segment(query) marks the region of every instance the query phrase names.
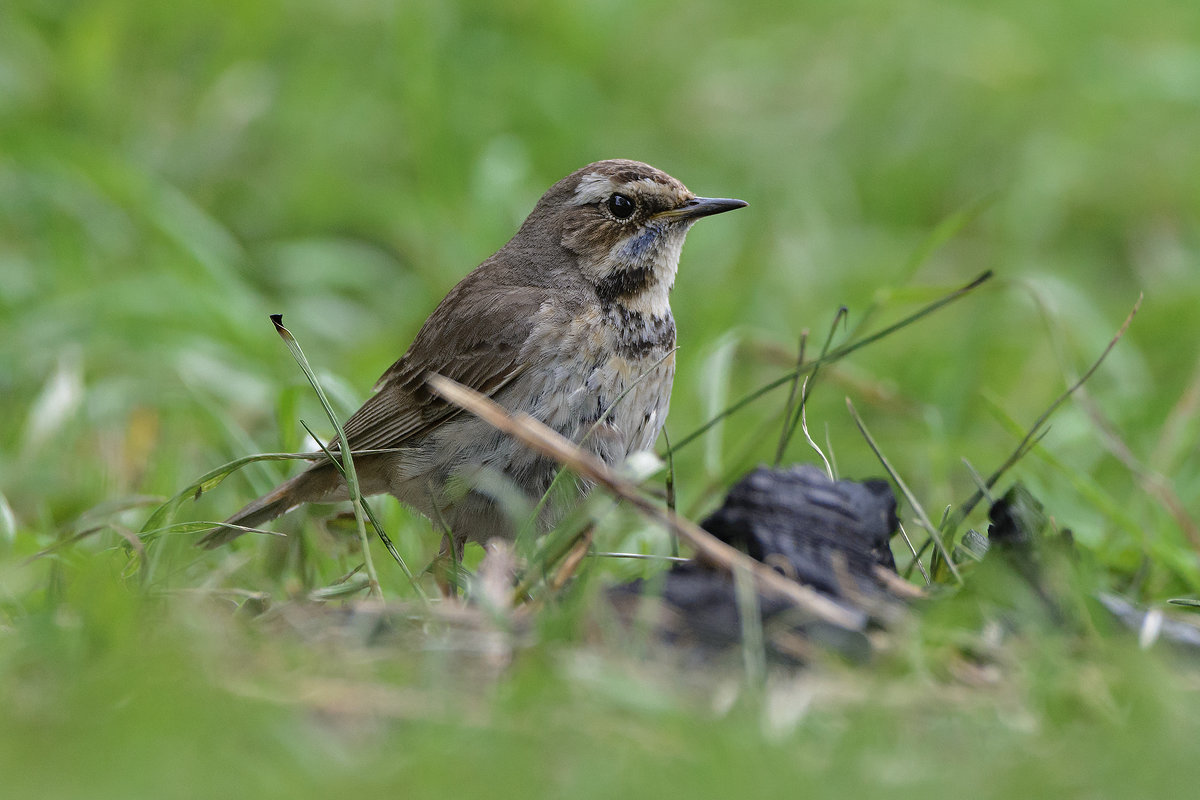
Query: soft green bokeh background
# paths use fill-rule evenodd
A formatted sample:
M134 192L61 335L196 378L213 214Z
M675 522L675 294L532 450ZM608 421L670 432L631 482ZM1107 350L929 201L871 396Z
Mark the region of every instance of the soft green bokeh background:
M174 492L211 467L248 452L299 448L298 418L323 419L266 317L281 311L346 411L358 403L450 285L506 240L546 186L587 161L614 156L644 159L674 174L699 193L744 197L751 208L697 225L685 250L674 302L682 349L669 429L678 440L723 404L785 370L803 328L821 340L839 304L875 329L988 268L998 275L985 289L823 374L808 419L848 477L880 472L843 407L849 395L886 452L934 515L973 489L962 458L988 473L1017 443L1007 417L1024 427L1102 350L1141 291L1146 301L1126 337L1087 387L1108 431L1076 403L1060 411L1041 449L1016 469L1112 584L1151 602L1200 589L1195 549L1179 519L1200 517L1196 411L1200 346L1200 6L1182 2L742 2L256 2L156 3L19 1L0 4L0 417L0 638L1 774L70 794L81 762L116 792L180 796L206 780L272 795L308 785L403 782L416 791L469 779L449 766L471 752L495 771L494 791L609 796L620 781L603 755L624 729L620 702L582 701L534 666L502 685L497 723L342 731L293 725L297 711L260 699L243 703L218 679L222 624L138 597L115 532L29 566L24 557L112 514L79 515L102 504ZM1101 773L1029 769L1032 753L1080 764L1106 750L1093 714L1127 744L1110 765L1148 763L1135 747L1182 765L1198 730L1155 669L1119 648L1082 665L1021 667L1011 715L934 709L915 688L909 706L822 713L789 737L763 744L753 720L726 721L697 738L691 710L639 707L633 732L666 750L618 748L612 758L635 774L665 771L631 786L708 789L752 764L763 787L822 780L833 797L884 785L893 793L984 780L983 792L1007 797L1032 785L1079 789ZM235 586L282 596L336 579L346 559L299 564L257 542L200 560L182 536L153 546L150 597L200 586ZM677 458L682 508L710 508L730 474L773 456L776 394ZM187 512L195 519L222 516L280 473L264 468L230 481ZM427 525L385 504L406 553L431 550ZM1079 670L1097 672L1087 703L1046 701ZM981 208L948 243L923 255L939 222ZM540 747L560 762L540 783L515 769ZM867 770L861 764L896 738L907 744ZM278 656L300 673L302 650ZM1136 788L1150 772L1120 773ZM136 529L144 510L117 517ZM248 656L252 676L272 669Z

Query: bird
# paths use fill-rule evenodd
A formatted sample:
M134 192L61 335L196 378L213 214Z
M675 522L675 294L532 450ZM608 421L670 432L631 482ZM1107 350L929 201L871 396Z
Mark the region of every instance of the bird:
M452 288L422 326L405 354L383 373L372 394L342 426L351 452L390 450L353 457L362 496L389 493L443 527L455 545L514 537L522 522L513 518L511 497L535 503L550 488L558 466L434 394L425 382L430 374L441 374L489 397L513 413L526 413L612 465L654 445L666 419L675 369L676 328L669 302L686 234L698 219L747 206L743 200L697 196L669 174L639 161L616 159L594 162L564 177L547 190L511 239ZM349 500L347 484L327 455L305 470L241 509L198 541L202 547L215 548L303 504ZM558 512L549 504L535 522L547 530ZM590 487L577 481L574 494L583 495ZM337 439L326 449L337 454Z

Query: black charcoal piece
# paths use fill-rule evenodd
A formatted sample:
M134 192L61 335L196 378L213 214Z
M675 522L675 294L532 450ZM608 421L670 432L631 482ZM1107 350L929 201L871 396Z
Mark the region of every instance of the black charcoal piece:
M797 637L858 660L869 656L870 646L864 632L880 607L897 602L877 575L879 569L896 570L888 541L897 528L896 501L886 481L833 481L818 467L803 465L784 469L757 468L732 487L722 506L702 523L710 533L787 576L818 591L859 617L859 625L845 629L803 617L792 604L775 597L758 596L759 610L771 655L794 661L794 652L780 646L778 635ZM742 638L741 621L732 578L726 571L697 562L674 566L661 580L660 596L671 613L662 633L668 641L716 649L736 645ZM640 582L616 591L625 596L642 589Z

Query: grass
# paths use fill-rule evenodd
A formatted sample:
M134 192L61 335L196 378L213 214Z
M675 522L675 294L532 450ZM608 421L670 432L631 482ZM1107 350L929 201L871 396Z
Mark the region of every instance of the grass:
M1200 172L1200 10L1169 0L1141 4L904 2L690 4L288 3L17 2L0 6L0 419L0 783L3 794L60 797L285 794L768 795L803 786L808 794L1173 796L1191 792L1198 714L1194 664L1161 643L1145 652L1086 597L1114 589L1151 608L1200 594L1197 434ZM326 436L325 412L271 328L269 314L283 312L338 414L351 412L449 287L507 238L546 186L580 165L613 155L640 158L674 173L700 194L743 197L750 209L698 225L689 238L673 300L681 338L669 430L677 447L718 409L793 370L802 330L813 353L843 305L850 311L831 349L901 319L988 269L997 277L972 295L820 371L806 404L807 427L845 477L882 471L845 407L846 397L933 521L977 490L965 458L984 476L1004 462L1036 419L1096 358L1141 293L1146 300L1127 334L1001 486L1019 478L1076 540L1079 558L1059 575L1076 628L1056 630L1022 586L980 565L965 572L963 590L925 605L867 668L826 660L802 675L770 674L763 689L739 682L740 653L726 669L670 664L593 617L600 584L647 568L638 560L582 568L580 583L533 618L523 648L478 652L451 620L379 633L362 605L361 542L320 508L280 523L288 538L247 536L225 551L198 552L186 527L134 545L151 509L216 466L252 453L308 450L302 419ZM674 454L676 507L699 519L740 471L775 458L791 385L786 381ZM287 462L254 463L182 508L183 521L219 519L287 474ZM598 541L612 551L670 553L663 533L598 499ZM439 545L428 524L388 500L374 509L406 564L426 565ZM372 540L381 591L393 602L414 596L397 564ZM803 436L791 437L782 461L815 459ZM317 606L307 596L359 590ZM269 624L247 612L271 606Z

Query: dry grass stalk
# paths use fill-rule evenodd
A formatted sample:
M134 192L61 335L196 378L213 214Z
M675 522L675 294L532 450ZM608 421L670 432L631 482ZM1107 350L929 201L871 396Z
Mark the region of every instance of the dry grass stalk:
M433 391L458 406L473 413L499 430L517 439L527 446L556 460L580 476L601 486L634 507L646 517L670 529L691 546L703 560L734 573L736 569L743 569L752 576L759 591L765 594L787 600L816 619L847 628L860 629L864 623L864 615L844 607L807 587L785 578L772 569L719 540L692 522L658 506L641 495L636 485L618 476L602 461L527 415L513 415L486 397L444 376L432 374L426 379Z

